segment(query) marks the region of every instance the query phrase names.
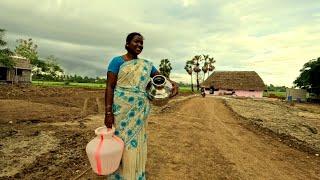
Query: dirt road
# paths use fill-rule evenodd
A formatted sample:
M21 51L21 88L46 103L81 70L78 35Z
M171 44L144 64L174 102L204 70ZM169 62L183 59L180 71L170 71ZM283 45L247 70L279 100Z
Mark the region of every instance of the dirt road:
M242 125L239 121L224 105L220 99L212 98L202 98L198 97L190 100L184 103L175 111L162 115L151 116L149 123L150 136L149 141L148 173L150 179L320 179L320 161L319 157L301 152L288 146L269 136L259 133L250 131Z

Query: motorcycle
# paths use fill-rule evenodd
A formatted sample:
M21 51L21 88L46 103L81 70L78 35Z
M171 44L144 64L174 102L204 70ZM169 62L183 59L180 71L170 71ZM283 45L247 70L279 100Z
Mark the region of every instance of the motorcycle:
M201 91L202 98L203 97L207 96L206 95L204 88L202 88Z

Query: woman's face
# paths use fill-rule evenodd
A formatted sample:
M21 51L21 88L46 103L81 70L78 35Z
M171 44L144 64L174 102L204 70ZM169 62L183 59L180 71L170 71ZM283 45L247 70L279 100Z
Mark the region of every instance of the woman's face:
M138 55L142 52L143 48L143 37L138 35L135 35L131 41L131 42L128 43L127 46L128 51L134 55Z

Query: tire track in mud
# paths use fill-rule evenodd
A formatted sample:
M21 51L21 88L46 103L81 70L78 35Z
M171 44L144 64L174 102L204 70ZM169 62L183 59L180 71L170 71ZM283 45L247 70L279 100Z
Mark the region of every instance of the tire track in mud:
M85 98L83 105L82 112L81 110L82 120L87 114L88 104L89 98Z
M211 110L208 111L205 107L209 106L206 102L202 102L203 98L195 98L185 103L178 112L185 114L186 118L183 120L187 120L193 124L192 129L194 134L198 135L199 146L198 147L198 152L195 156L196 163L198 164L193 171L205 171L206 173L202 175L201 179L217 179L224 178L222 179L233 177L233 179L239 179L240 175L238 171L234 168L234 163L228 159L221 153L212 139L215 134L215 130L210 119L202 117L206 114L211 113ZM198 176L193 176L192 179L197 179ZM199 129L199 126L203 128ZM199 99L201 101L196 101Z
M240 175L233 167L233 163L229 161L219 151L211 141L211 132L207 130L207 126L200 117L201 111L200 106L187 103L182 104L177 113L175 112L150 117L149 126L150 135L148 153L148 164L147 168L149 176L147 177L150 179L217 179L233 177L233 179L239 179ZM187 112L191 114L186 114Z
M102 105L102 101L101 103L100 98L96 97L96 101L98 109L98 113L104 113L104 105Z

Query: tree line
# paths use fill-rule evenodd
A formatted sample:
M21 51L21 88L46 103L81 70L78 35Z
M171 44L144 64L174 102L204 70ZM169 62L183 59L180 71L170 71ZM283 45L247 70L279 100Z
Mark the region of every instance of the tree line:
M13 68L16 64L10 56L17 55L27 58L32 66L32 80L52 81L63 82L70 83L68 82L89 83L105 83L105 78L95 77L96 78L85 76L83 77L79 75L68 75L64 74L63 68L57 63L58 59L55 56L51 55L45 58L40 58L38 54L38 45L33 42L32 38L26 39L28 40L20 39L16 40L17 44L18 44L12 52L7 46L7 43L3 39L5 31L4 29L0 29L0 63L4 64L7 68ZM169 77L172 69L170 61L167 59L162 59L159 68L160 73L167 77Z
M266 89L267 91L280 92L286 92L286 88L288 87L284 86L275 86L272 84L268 85L266 85Z
M67 82L90 83L105 83L105 78L95 77L96 78L85 76L83 77L79 75L68 75L64 74L63 68L57 63L58 59L53 55L51 55L45 58L40 58L38 54L38 45L33 42L32 38L26 39L28 40L20 39L16 40L17 45L13 51L7 47L7 43L4 39L5 31L4 29L0 29L0 63L9 68L14 68L15 64L16 65L12 58L12 56L16 55L21 56L27 58L32 66L32 80L53 81L64 82L69 83Z
M196 77L196 85L198 91L200 87L200 81L204 81L207 76L208 78L210 74L215 68L214 63L216 62L213 57L210 57L210 55L195 55L191 60L187 60L184 68L186 71L191 77L191 89L194 93L193 77L194 73ZM162 59L159 68L160 73L167 77L169 77L172 69L170 61L167 59Z
M7 46L7 41L6 43L3 39L5 34L5 30L4 29L0 29L0 62L4 65L9 68L14 68L15 64L14 60L11 57L15 55L20 56L27 58L32 66L32 79L37 80L45 78L47 80L52 80L57 79L62 77L59 76L62 76L64 72L60 65L57 62L57 58L52 55L49 56L45 58L40 58L37 51L38 45L34 43L32 39L30 38L26 40L22 39L20 39L16 40L17 45L14 50L15 51L10 50Z
M292 83L294 83L296 87L300 87L300 88L308 90L310 93L314 93L315 94L320 95L320 57L316 58L318 59L313 59L308 61L308 62L303 65L302 69L300 69L300 74L298 78Z

